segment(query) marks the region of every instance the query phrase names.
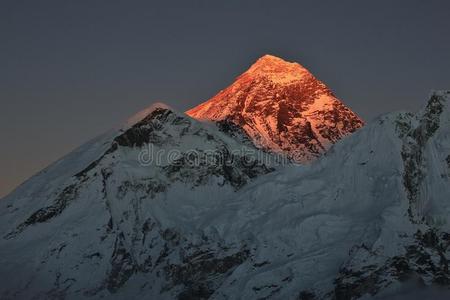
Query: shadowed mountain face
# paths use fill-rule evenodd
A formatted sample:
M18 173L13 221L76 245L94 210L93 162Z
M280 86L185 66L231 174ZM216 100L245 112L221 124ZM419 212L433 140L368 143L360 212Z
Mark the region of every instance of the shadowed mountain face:
M258 147L277 153L284 154L298 162L307 162L316 158L326 151L332 144L363 126L363 121L337 98L326 85L314 77L307 69L296 63L287 62L275 56L265 55L259 59L231 85L206 102L185 112L190 116L196 119L218 121L227 120L241 127L250 137Z

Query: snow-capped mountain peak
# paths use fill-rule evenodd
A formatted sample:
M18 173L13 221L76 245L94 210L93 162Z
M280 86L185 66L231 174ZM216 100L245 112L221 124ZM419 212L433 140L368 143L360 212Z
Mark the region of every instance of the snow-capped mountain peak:
M305 75L310 72L305 68L299 64L294 62L288 62L278 57L271 55L267 54L258 59L242 76L257 77L264 77L270 79L272 82L280 84L288 84L299 80Z
M284 154L298 162L308 162L318 157L334 143L362 126L364 122L340 101L334 95L326 85L314 77L308 70L297 63L292 63L271 55L265 55L259 59L245 72L241 75L228 87L206 102L187 111L187 114L196 119L218 121L226 120L233 123L242 128L258 147L277 153Z
M140 121L149 115L154 111L158 109L164 109L174 111L174 109L162 102L156 102L151 105L141 110L132 116L127 119L124 123L121 128L123 129L127 129Z

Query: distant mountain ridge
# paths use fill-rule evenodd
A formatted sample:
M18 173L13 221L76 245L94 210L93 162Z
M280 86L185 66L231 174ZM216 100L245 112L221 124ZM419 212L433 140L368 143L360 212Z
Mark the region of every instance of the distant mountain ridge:
M329 147L340 139L363 126L363 121L337 98L326 85L314 77L308 70L297 63L291 63L271 55L265 55L257 60L248 70L241 75L228 87L209 100L185 112L190 116L200 120L222 121L226 120L232 122L243 129L257 146L275 153L284 154L298 162L309 162L324 153Z

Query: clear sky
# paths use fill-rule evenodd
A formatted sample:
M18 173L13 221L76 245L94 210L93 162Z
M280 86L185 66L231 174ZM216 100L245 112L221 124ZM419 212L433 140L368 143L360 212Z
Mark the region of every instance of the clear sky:
M225 87L261 55L268 53L302 64L332 89L338 97L365 119L369 120L384 112L401 109L416 110L426 99L431 89L450 89L450 1L413 1L227 1L36 1L5 0L0 3L0 198L36 172L88 140L114 126L134 113L156 101L164 102L179 110L184 110L206 100Z

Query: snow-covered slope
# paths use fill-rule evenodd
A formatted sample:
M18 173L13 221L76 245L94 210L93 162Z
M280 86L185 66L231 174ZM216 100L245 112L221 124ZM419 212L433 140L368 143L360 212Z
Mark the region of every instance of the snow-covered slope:
M246 139L242 132L225 124L210 124L200 123L161 104L156 104L133 117L124 124L123 129L111 132L85 145L33 177L0 202L0 275L2 279L0 298L30 298L33 294L41 298L71 296L75 298L90 295L98 297L117 291L136 273L150 273L134 283L143 284L151 278L155 281L144 289L145 293L160 293L166 283L166 270L169 266L165 256L173 252L180 252L182 246L197 249L192 244L201 244L205 234L197 229L204 221L200 216L228 199L248 182L260 175L272 172L278 158L238 141ZM216 249L220 249L219 241L214 241ZM179 229L186 231L187 235L183 236ZM132 295L139 295L139 287Z
M313 76L307 69L296 63L291 63L271 55L265 55L259 59L231 85L206 102L186 112L195 119L216 121L227 120L233 122L244 130L258 147L280 154L284 154L298 162L308 162L316 158L326 151L329 147L340 139L360 128L363 124L362 120L339 100L334 95L324 84Z
M55 298L172 299L356 299L369 295L381 295L390 292L407 280L414 280L422 284L450 286L448 266L450 235L450 92L436 92L420 113L393 113L380 118L337 143L320 159L310 165L279 165L275 157L251 147L243 133L228 123L220 125L201 123L162 107L153 108L123 131L111 133L88 144L36 176L0 202L0 275L2 279L0 294L3 299L35 297L39 299ZM164 153L161 160L153 160L144 155L150 144L154 153L180 150L174 159ZM210 151L228 159L211 161L206 153Z
M334 146L323 159L308 167L295 166L267 175L240 194L226 213L220 211L221 218L214 218L218 225L228 220L224 235L237 233L251 235L258 246L252 254L252 260L238 272L234 272L214 295L220 299L239 295L238 299L258 299L266 297L278 299L310 299L313 295L319 299L356 299L364 295L383 293L409 279L416 279L420 284L449 286L450 282L448 263L450 256L450 214L449 210L450 186L450 93L434 93L425 109L416 115L408 113L395 113L384 116Z

